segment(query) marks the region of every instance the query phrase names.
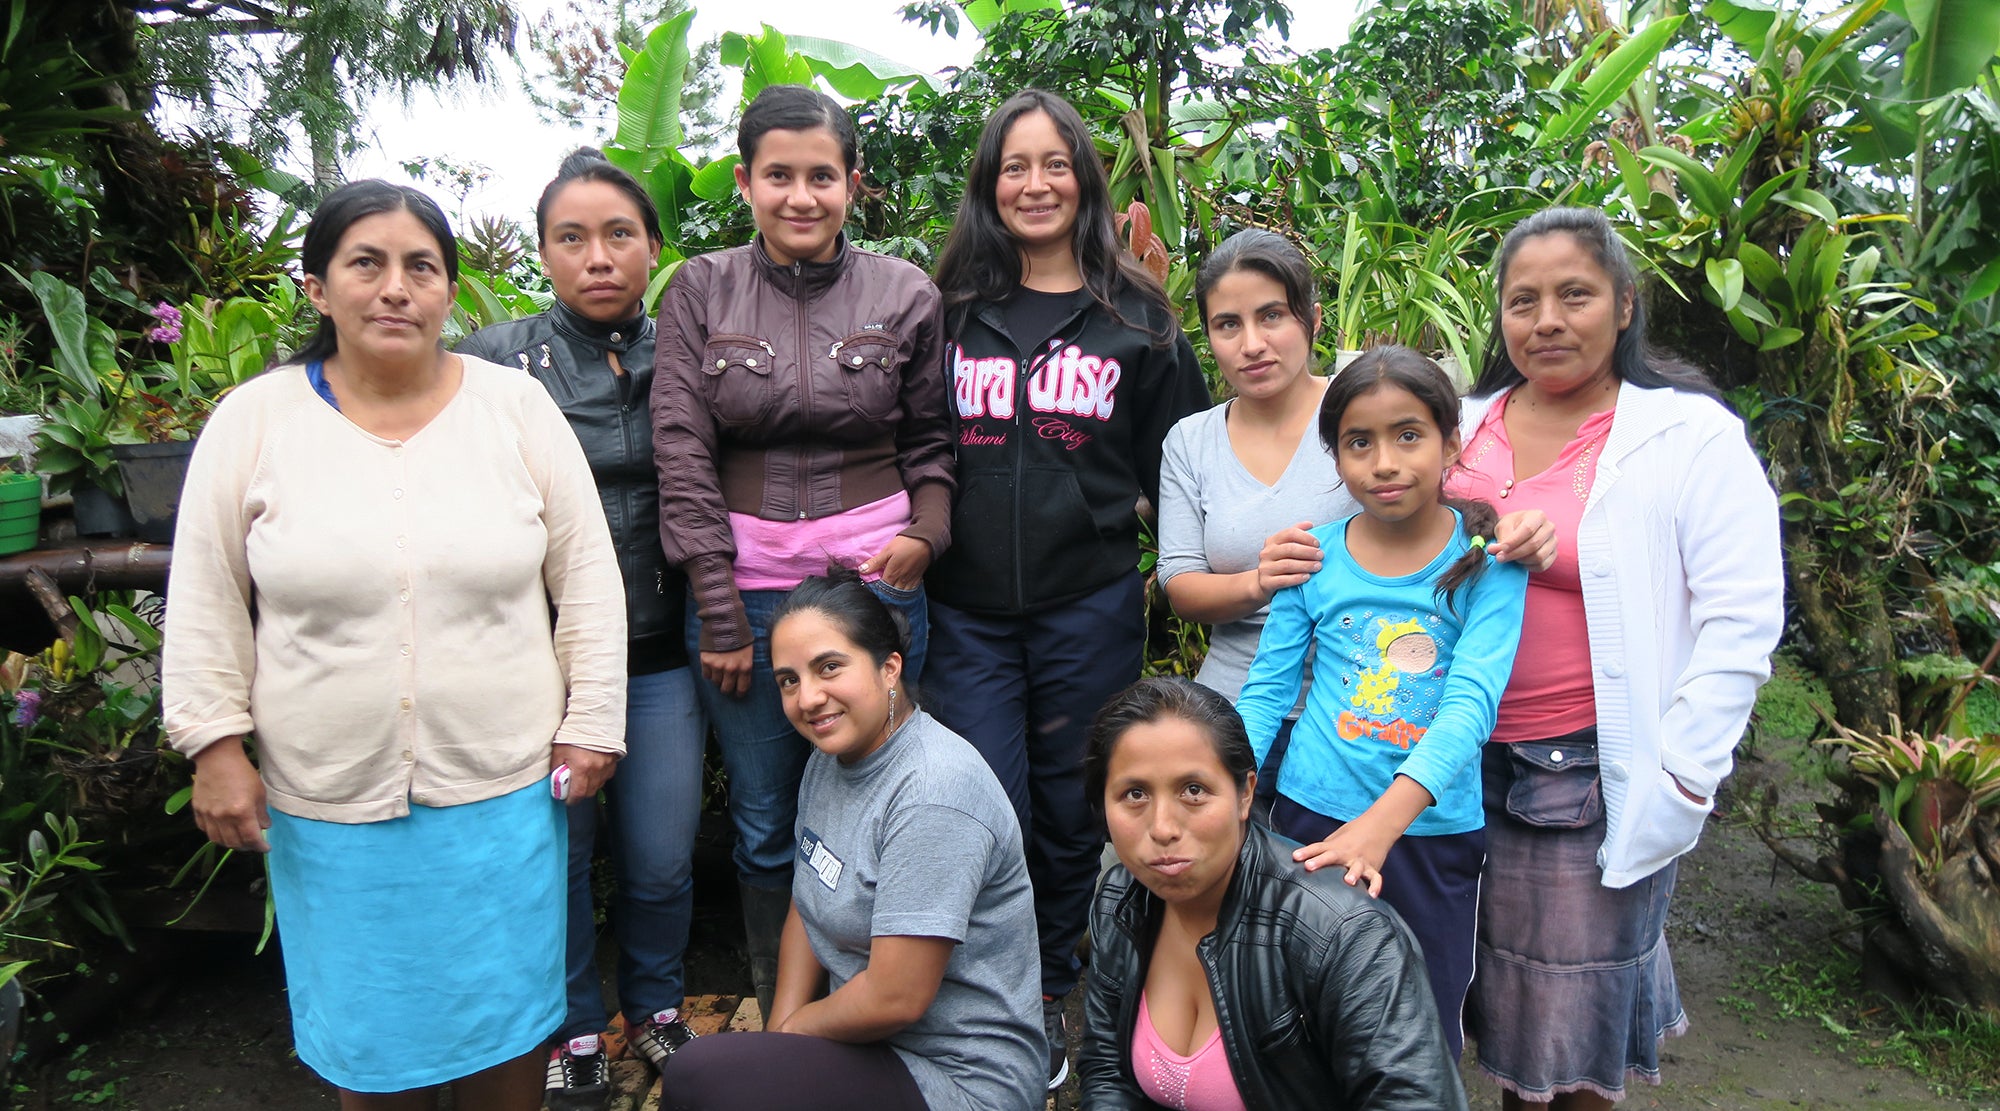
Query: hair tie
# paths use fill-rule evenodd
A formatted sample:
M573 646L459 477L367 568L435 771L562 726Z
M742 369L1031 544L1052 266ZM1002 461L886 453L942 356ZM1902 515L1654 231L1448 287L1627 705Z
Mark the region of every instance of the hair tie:
M1484 553L1488 543L1487 538L1481 535L1475 535L1470 538L1469 545L1472 549L1477 549Z

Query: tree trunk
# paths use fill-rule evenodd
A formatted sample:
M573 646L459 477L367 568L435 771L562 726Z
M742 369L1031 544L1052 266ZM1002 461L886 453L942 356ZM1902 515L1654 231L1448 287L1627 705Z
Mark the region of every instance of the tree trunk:
M1822 530L1809 518L1786 523L1783 540L1790 597L1817 671L1828 685L1839 722L1862 731L1889 732L1899 708L1895 648L1888 605L1878 567L1869 566L1856 547L1827 543ZM1836 500L1845 477L1827 473L1832 455L1816 444L1821 426L1801 418L1775 421L1765 435L1771 470L1779 494L1798 493L1822 502Z
M1948 838L1948 852L1935 869L1926 868L1908 837L1892 815L1878 809L1875 822L1883 834L1880 870L1884 890L1915 941L1919 966L1908 970L1935 993L1993 1019L2000 1019L2000 887L1996 887L1994 848L2000 845L2000 813L1968 814L1954 825L1959 836Z

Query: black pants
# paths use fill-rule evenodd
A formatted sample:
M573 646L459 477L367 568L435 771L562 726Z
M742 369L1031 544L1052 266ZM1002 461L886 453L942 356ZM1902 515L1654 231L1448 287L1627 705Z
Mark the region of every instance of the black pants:
M1486 832L1483 828L1456 834L1403 836L1391 847L1382 866L1382 900L1394 908L1418 940L1449 1052L1456 1063L1464 1044L1463 1009L1474 971L1481 875L1485 860ZM1273 811L1272 829L1305 845L1323 840L1346 823L1314 811L1280 792Z
M700 1111L753 1108L768 1111L927 1111L926 1101L898 1055L884 1044L854 1045L811 1036L780 1033L729 1033L694 1039L671 1057L662 1079L662 1106L665 1111Z
M1085 930L1104 840L1102 825L1084 796L1082 763L1088 726L1101 706L1140 675L1145 639L1142 578L1135 571L1082 598L1038 613L1005 617L970 614L932 600L927 710L980 751L1006 792L1020 822L1037 917L1044 996L1061 997L1076 985L1080 968L1074 952Z

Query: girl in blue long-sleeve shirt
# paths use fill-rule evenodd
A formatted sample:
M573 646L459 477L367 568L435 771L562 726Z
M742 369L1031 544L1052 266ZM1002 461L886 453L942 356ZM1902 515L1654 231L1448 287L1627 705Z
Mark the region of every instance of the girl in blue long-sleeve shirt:
M1527 572L1515 564L1491 564L1484 547L1496 521L1491 505L1446 499L1442 481L1459 456L1458 403L1449 381L1431 360L1405 347L1373 348L1340 374L1327 389L1319 417L1320 435L1361 512L1313 531L1324 553L1322 569L1304 583L1276 594L1238 706L1260 762L1297 698L1309 654L1315 678L1282 771L1271 825L1304 845L1293 855L1309 869L1338 864L1397 909L1420 939L1444 1028L1454 1055L1463 1047L1460 1015L1472 970L1484 835L1477 753L1490 733L1517 647Z

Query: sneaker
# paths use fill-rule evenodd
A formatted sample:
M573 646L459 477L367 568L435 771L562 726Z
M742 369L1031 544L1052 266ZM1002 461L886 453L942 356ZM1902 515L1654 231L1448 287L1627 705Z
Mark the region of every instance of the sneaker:
M597 1036L590 1035L570 1040L551 1051L545 1076L545 1102L550 1111L600 1111L607 1106L610 1092L607 1063Z
M629 1031L629 1044L658 1070L663 1070L670 1056L696 1037L692 1030L679 1018L677 1009L669 1009L656 1014Z
M1048 1091L1053 1091L1062 1086L1069 1073L1068 1050L1063 998L1045 998L1042 1003L1042 1012L1045 1036L1049 1047L1049 1079L1047 1085Z

